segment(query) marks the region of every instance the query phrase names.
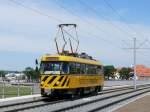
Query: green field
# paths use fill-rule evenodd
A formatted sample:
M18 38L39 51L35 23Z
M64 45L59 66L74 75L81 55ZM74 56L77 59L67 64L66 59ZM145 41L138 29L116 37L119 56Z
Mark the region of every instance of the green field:
M5 98L8 97L6 98L10 97L14 97L18 95L17 92L18 94L18 87L16 86L5 86L4 89L4 93L5 97L4 95ZM20 93L19 91L20 96L26 95L30 95L32 90L31 87L20 86L19 89ZM3 92L3 88L1 85L0 88L0 98L2 98L2 93L3 95L2 90Z

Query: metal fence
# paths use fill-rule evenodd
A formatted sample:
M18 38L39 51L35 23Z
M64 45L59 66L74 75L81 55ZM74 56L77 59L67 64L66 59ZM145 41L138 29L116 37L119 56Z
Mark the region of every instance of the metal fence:
M16 80L13 82L6 81L2 79L0 81L0 99L3 98L13 97L20 96L28 95L39 94L40 92L39 83L38 83L31 81L20 80Z

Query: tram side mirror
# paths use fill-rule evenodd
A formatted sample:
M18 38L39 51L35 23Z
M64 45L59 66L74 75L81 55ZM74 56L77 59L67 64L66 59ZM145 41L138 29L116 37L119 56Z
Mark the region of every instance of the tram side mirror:
M35 61L36 68L35 69L36 77L36 81L39 82L40 80L40 76L39 78L40 72L39 74L39 69L38 65L39 65L37 58Z
M36 69L35 67L36 72L39 72L39 63L37 59L35 61Z
M35 63L37 66L38 64L38 60L36 58Z
M39 69L38 65L39 66L38 60L36 58L35 63L36 67L36 71L40 70Z

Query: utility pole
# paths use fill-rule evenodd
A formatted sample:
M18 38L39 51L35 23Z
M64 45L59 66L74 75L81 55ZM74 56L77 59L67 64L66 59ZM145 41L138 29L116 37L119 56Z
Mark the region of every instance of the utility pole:
M132 38L134 39L134 46L133 51L134 63L134 88L136 91L136 84L137 86L136 81L136 38Z
M134 68L133 66L134 70L134 79L133 77L134 81L134 87L135 91L137 87L135 86L137 85L136 82L137 78L136 80L137 77L136 70L136 55L137 49L150 49L150 48L141 48L142 45L146 42L148 41L146 40L139 45L139 47L137 47L137 43L136 45L137 39L135 38L133 38L133 46L134 44L133 48L124 48L127 49L132 49L133 51L133 64Z

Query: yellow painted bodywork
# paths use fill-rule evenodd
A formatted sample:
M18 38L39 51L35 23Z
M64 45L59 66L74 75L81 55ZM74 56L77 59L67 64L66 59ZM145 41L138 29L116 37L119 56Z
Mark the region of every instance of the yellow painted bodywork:
M62 61L75 62L88 64L97 65L102 65L102 63L96 60L85 59L76 57L69 56L57 55L44 55L43 57L42 55L41 61Z
M91 75L81 74L77 75L79 74L60 75L54 75L48 74L50 75L44 74L42 74L40 75L41 79L40 77L41 83L41 88L48 89L70 89L77 88L90 87L103 86L104 84L104 78L103 74ZM88 64L97 65L102 66L102 63L98 61L94 60L86 59L75 57L70 56L54 55L44 55L43 57L42 55L41 62L45 61L43 62L54 61L63 61L74 62Z
M104 82L103 75L85 75L87 76L81 75L41 75L41 88L50 89L66 89L77 88L88 87L103 86Z

